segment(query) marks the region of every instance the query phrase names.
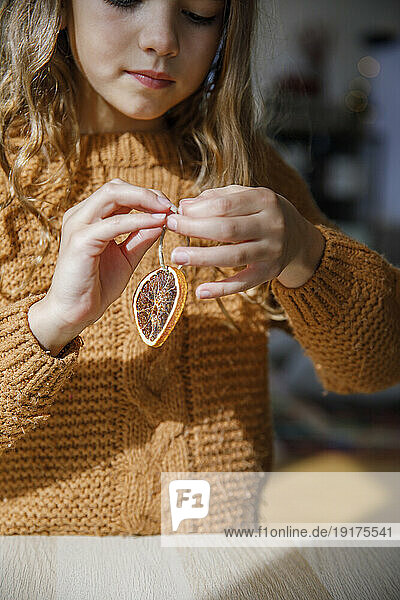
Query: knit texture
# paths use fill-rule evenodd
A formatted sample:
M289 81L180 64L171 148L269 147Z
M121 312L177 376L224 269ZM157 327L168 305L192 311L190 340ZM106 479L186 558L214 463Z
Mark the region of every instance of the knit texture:
M53 238L50 249L22 297L16 293L36 253L40 231L39 224L14 201L0 213L0 262L3 293L0 298L0 535L25 534L56 535L119 535L160 533L160 472L269 471L273 469L273 425L268 390L268 333L271 322L261 307L244 301L240 294L227 295L222 301L241 331L230 328L216 301L196 299L195 290L200 283L216 280L212 267L184 267L189 291L183 312L174 330L159 349L146 346L137 332L132 311L132 298L137 285L146 274L159 267L158 241L147 251L120 297L106 310L102 317L68 344L56 358L45 353L30 329L27 316L29 307L47 294L57 259L59 245ZM294 334L315 364L325 388L342 393L382 389L399 381L400 315L399 272L381 256L345 235L320 212L302 177L280 157L270 144L266 144L265 185L289 199L323 234L327 243L319 267L307 283L296 289L287 289L274 279L271 283L272 292L287 314L286 330ZM196 196L199 192L180 160L177 142L169 131L154 133L129 132L82 135L83 157L74 179L70 203L66 206L63 180L53 186L51 192L34 188L38 206L60 227L64 210L88 197L105 182L117 177L137 186L162 190L176 206L182 197ZM221 498L234 523L239 524L243 515L237 497L244 497L239 483L229 498ZM170 265L172 248L186 245L186 237L167 230L164 240L164 260ZM26 170L27 184L41 166L34 159ZM192 237L192 246L213 246L216 242ZM6 185L0 188L0 202L6 201ZM229 277L238 270L223 267ZM117 244L128 236L116 237Z

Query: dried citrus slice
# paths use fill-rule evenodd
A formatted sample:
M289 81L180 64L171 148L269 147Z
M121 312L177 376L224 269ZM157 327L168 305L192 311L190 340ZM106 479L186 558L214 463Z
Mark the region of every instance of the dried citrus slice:
M141 280L134 294L132 306L136 326L143 341L149 346L158 347L163 344L175 326L183 310L187 295L188 286L182 265L175 267L165 264L163 253L163 241L167 230L164 225L159 241L158 249L160 268L149 273ZM171 204L171 211L177 212L177 207ZM188 246L190 246L190 237L186 236Z
M176 324L182 312L187 295L187 283L184 273L178 268L166 265L149 273L140 281L133 298L133 312L137 328L142 339L148 346L159 347L164 343Z

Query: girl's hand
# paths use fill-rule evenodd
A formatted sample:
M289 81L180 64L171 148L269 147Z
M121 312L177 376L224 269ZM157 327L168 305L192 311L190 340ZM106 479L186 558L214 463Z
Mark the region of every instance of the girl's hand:
M157 190L151 190L133 185L117 178L104 184L89 197L67 210L63 217L59 254L50 288L46 296L40 301L51 316L52 323L56 322L61 331L70 333L69 337L78 334L87 326L98 320L109 306L121 295L135 269L145 253L160 236L169 208L158 200L157 196L165 196ZM113 238L126 233L130 233L129 237L121 244L117 244ZM128 214L133 209L145 212Z
M285 287L297 287L303 284L312 276L323 254L325 240L319 230L301 215L291 202L267 188L232 185L225 187L206 190L194 199L182 200L177 214L167 217L167 228L186 236L216 240L234 244L202 248L196 247L175 248L170 258L177 264L225 266L233 267L247 265L247 267L234 276L215 282L209 282L196 289L196 296L215 298L247 290L276 277ZM188 255L188 261L181 257L181 251ZM199 295L206 291L209 292L209 296Z

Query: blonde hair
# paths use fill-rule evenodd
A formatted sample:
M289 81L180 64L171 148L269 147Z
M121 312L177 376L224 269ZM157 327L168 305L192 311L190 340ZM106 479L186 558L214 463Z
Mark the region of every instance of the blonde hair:
M70 48L66 28L60 31L62 0L37 0L33 3L22 0L4 0L0 9L0 164L8 180L10 195L0 208L8 207L14 195L23 208L31 212L40 221L42 233L39 245L40 250L19 293L27 286L34 270L48 252L51 236L60 237L60 231L34 203L35 199L26 194L21 183L21 174L25 166L36 156L49 163L55 155L62 156L61 167L50 178L37 184L41 186L59 180L68 180L64 202L68 202L75 168L79 162L81 151L77 101L78 95L74 75L76 67ZM226 186L233 183L244 186L265 186L266 161L265 145L267 120L261 95L253 94L251 60L261 0L225 0L224 24L226 29L225 41L214 89L206 100L204 83L189 97L167 112L166 121L180 140L181 163L195 168L195 183L201 191L209 188ZM269 282L256 287L256 296L240 292L245 299L262 305L272 319L281 320L285 318L282 309L269 303L272 298ZM219 306L233 326L235 325L218 298ZM21 136L19 144L13 145L13 131Z

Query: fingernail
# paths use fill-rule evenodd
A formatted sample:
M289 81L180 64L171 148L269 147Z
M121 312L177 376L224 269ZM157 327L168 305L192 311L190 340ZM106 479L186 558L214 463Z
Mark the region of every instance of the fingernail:
M211 297L211 293L208 291L205 290L201 291L201 289L198 293L198 296L200 299L205 298L209 298Z
M177 228L177 220L173 217L169 216L167 220L167 224L168 228L172 230L176 230Z
M172 203L167 199L163 197L159 196L157 198L160 203L161 204L166 207L171 207Z
M157 220L160 220L166 217L165 213L151 213L151 217Z
M182 250L174 250L171 254L171 260L176 263L187 264L189 263L189 257L188 253Z
M178 212L179 214L183 214L183 208L188 206L190 204L196 202L196 200L194 199L181 199L178 206Z

